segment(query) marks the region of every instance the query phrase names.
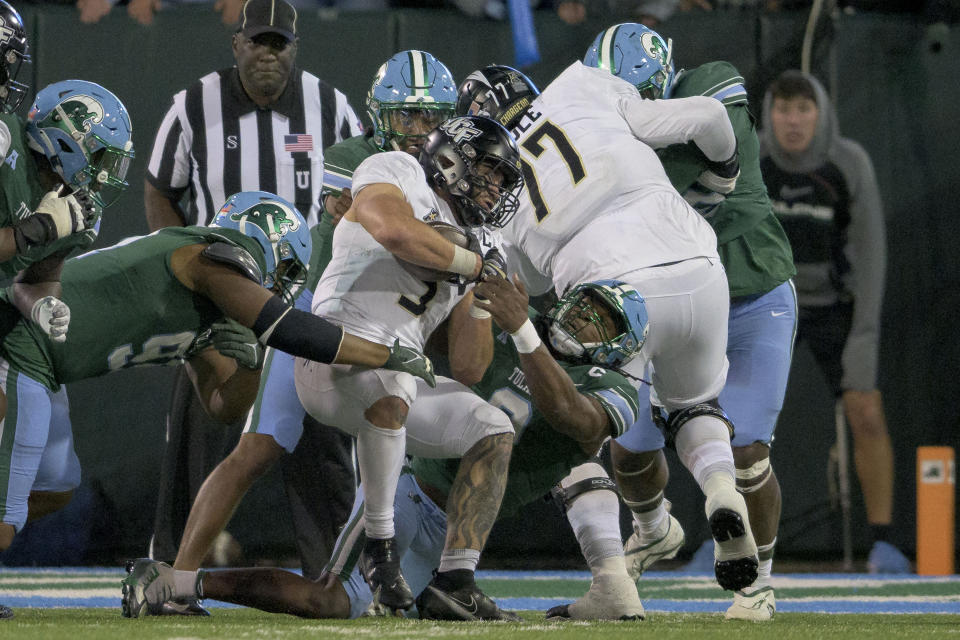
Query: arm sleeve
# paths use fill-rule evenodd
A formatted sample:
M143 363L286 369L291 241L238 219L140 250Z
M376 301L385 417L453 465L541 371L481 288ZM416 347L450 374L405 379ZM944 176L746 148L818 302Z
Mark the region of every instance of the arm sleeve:
M646 100L635 94L621 93L619 106L621 114L637 139L656 149L679 143L694 142L709 160L719 162L729 159L736 149L736 138L725 109L719 101L703 96L665 100Z
M867 153L858 143L844 139L838 164L847 176L851 197L850 218L845 253L851 267L847 277L847 284L854 297L852 326L842 354L843 377L841 383L842 388L863 391L876 389L877 381L880 324L885 283L886 257L885 223L881 200L873 166Z
M179 199L189 185L191 170L190 152L192 145L193 132L186 115L185 103L187 91L181 91L174 96L173 103L165 115L157 131L147 169L146 177L154 187L170 199Z

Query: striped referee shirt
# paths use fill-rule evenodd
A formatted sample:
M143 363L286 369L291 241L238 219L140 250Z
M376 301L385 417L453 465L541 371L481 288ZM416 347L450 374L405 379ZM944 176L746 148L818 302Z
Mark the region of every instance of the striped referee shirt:
M308 72L295 69L281 97L271 108L259 108L244 92L236 66L207 74L188 88L177 93L157 132L148 167L147 178L155 188L172 200L180 200L186 193L190 201L185 208L186 224L207 225L230 195L240 191L259 190L274 193L294 203L312 227L318 220L323 171L323 149L362 132L360 121L342 93Z

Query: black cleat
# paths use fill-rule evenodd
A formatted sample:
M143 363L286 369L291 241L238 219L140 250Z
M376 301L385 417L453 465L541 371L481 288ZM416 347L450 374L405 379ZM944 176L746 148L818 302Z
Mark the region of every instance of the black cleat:
M14 612L10 607L0 604L0 619L9 619L14 617Z
M381 539L367 538L364 548L364 553L367 557L369 571L367 578L378 602L382 605L394 610L406 610L414 605L414 597L400 570L400 558L397 552L395 538Z
M416 605L421 619L470 621L492 620L518 622L521 618L514 612L502 610L474 584L454 591L446 591L436 585L436 576L417 598Z
M753 553L741 556L715 560L715 573L718 584L724 589L736 591L741 590L751 585L756 580L758 573L758 556ZM732 509L719 508L710 515L709 521L713 537L719 548L723 546L732 546L747 535L747 530L741 515Z

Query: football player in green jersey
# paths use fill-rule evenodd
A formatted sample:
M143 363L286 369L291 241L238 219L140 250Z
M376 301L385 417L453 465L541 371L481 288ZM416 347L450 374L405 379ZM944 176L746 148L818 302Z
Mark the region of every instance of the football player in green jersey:
M5 549L26 521L64 506L80 479L79 461L74 453L64 384L135 366L186 361L199 394L210 413L220 419L235 419L246 412L257 391L263 346L270 346L314 360L402 370L434 383L431 365L420 353L395 345L393 349L360 339L311 314L294 309L288 304L292 291L304 281L312 247L304 219L291 204L267 192L243 192L230 197L209 227L171 227L66 261L62 275L62 300L73 309L70 340L57 343L33 323L25 321L0 294L0 376L2 405L0 465L6 477L0 479L0 550Z
M102 208L127 186L125 175L133 154L131 123L125 108L116 96L97 84L80 80L66 80L49 85L38 92L25 123L12 113L0 113L0 235L0 272L6 277L14 277L11 300L24 316L31 319L56 341L65 341L70 318L70 309L59 296L59 273L65 258L74 250L88 248L97 237ZM0 52L23 54L26 44L15 37L22 23L15 22L5 3L0 9L0 15L13 33L0 33Z
M310 313L313 292L332 254L332 238L335 225L352 203L350 187L353 170L366 158L381 151L400 150L416 155L427 133L452 114L456 95L456 85L447 67L428 52L410 50L397 53L380 67L368 92L367 107L373 127L361 136L355 136L326 149L324 156L324 212L319 223L311 229L313 249L307 281L296 300L296 308ZM303 434L305 413L296 394L293 381L293 357L276 350L267 351L258 395L240 441L228 457L216 467L199 491L188 518L174 567L183 570L197 569L248 488L286 452L293 452ZM327 514L315 514L319 519ZM320 562L319 570L328 558Z
M530 310L523 285L495 277L476 287L483 299L475 303L491 313L497 325L491 334L494 357L482 380L472 388L483 398L509 412L517 432L500 516L513 514L520 506L541 498L576 466L593 458L605 438L618 435L636 419L637 397L631 382L611 368L627 361L640 350L646 334L646 314L642 299L632 288L611 280L578 286L543 318ZM147 560L137 563L123 606L130 615L141 615L158 608L166 598L204 597L256 607L267 611L319 618L351 618L365 614L374 597L362 574L357 560L364 545L363 493L361 484L353 515L342 533L327 574L317 582L280 569L234 569L210 571L177 571L165 564ZM456 460L414 459L402 476L395 498L396 537L403 556L403 573L415 593L423 589L417 604L435 614L441 608L450 619L484 620L496 606L489 600L471 593L442 594L428 586L444 545L446 530L445 502L458 467ZM574 504L578 494L609 493L616 503L611 480L602 481L602 468L597 465L589 486L567 487L566 504ZM642 618L643 609L631 580L626 576L621 555L620 566L628 587L615 617Z
M736 592L725 617L768 621L774 614L775 604L770 575L780 513L780 489L769 458L775 425L784 399L796 329L796 295L791 278L796 272L788 239L775 216L760 173L759 144L742 77L729 62L714 62L674 73L671 43L641 24L628 23L613 26L599 34L584 57L584 65L602 68L629 82L649 99L709 96L724 104L737 139L740 173L733 191L723 195L706 188L703 178L709 169L702 154L691 145L673 145L657 152L674 187L704 216L717 233L718 251L726 271L730 289L727 355L730 369L719 402L735 427L732 442L738 491L744 496L759 555L758 577L753 584ZM654 430L632 431L612 444L611 450L618 484L634 515L635 531L625 547L635 578L656 559L675 556L685 538L678 521L667 513L662 494L668 478L662 452L663 438L644 438ZM641 418L652 424L648 393L641 393Z

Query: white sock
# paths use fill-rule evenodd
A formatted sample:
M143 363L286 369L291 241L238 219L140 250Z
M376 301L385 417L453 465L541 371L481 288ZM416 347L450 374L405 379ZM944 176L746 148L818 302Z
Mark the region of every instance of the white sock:
M472 549L453 549L449 550L444 550L441 555L440 564L437 570L440 573L455 570L465 570L475 571L480 557L480 551Z
M197 574L197 570L174 570L174 598L197 598L196 590Z
M616 494L607 490L594 490L580 494L567 506L567 516L588 565L593 573L627 573L623 558L623 545L620 533L619 518L619 500ZM602 467L595 463L586 463L574 469L568 477L561 481L562 486L567 487L581 480L594 477L608 477ZM618 562L606 562L611 558L619 558Z
M383 429L366 422L360 429L357 438L357 451L360 473L364 486L364 508L365 530L368 537L376 539L386 539L394 536L394 500L399 477L405 455L405 428L395 429Z
M640 513L636 512L632 512L634 522L636 523L641 540L648 542L660 539L667 533L669 518L665 503L661 502L656 508L646 511Z

